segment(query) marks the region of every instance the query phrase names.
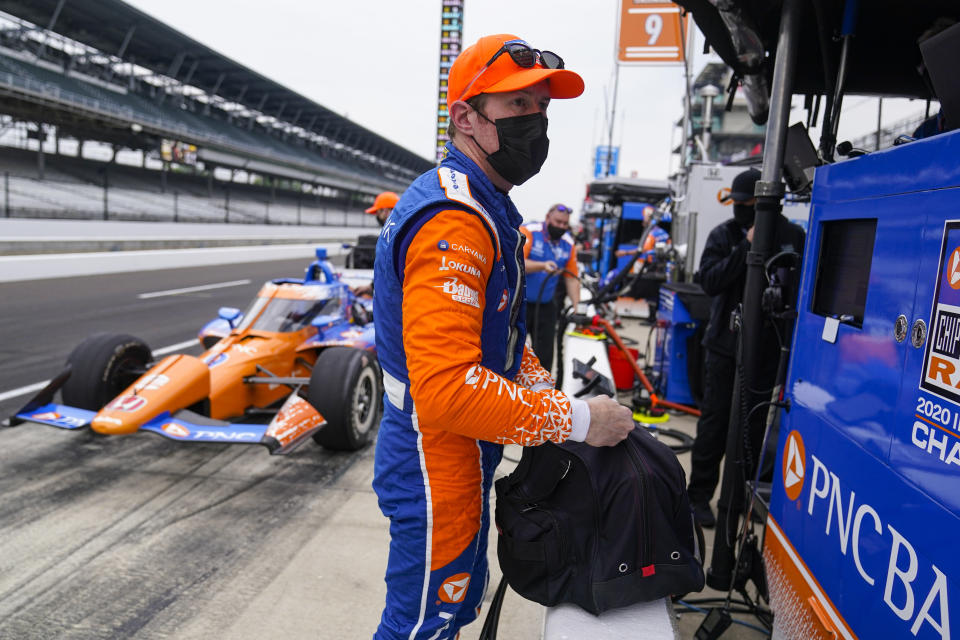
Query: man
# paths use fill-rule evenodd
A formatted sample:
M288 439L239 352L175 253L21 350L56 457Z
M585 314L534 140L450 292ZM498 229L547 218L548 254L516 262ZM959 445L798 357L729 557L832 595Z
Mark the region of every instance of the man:
M657 244L664 244L668 245L672 242L669 233L658 225L654 225L647 234L642 246L638 246L634 249L622 249L615 251L615 257L629 256L636 252L641 254L640 261L651 262L656 258L654 254ZM649 225L655 211L653 206L648 205L642 210L644 229ZM639 242L640 238L635 241Z
M378 235L374 234L359 235L357 240L346 260L346 267L357 269L372 269L374 266L375 252ZM365 213L375 215L382 228L400 197L394 192L386 191L377 195L372 206L364 211ZM358 295L370 296L373 292L373 283L358 287L354 292Z
M507 192L537 173L547 153L545 112L551 98L576 98L584 84L554 53L537 51L513 35L486 36L461 53L449 71L447 100L452 138L441 166L420 176L405 192L381 232L377 248L375 310L377 348L385 385L384 415L377 440L374 485L382 512L390 518L391 547L386 574L386 604L375 639L456 638L459 628L477 618L488 578L486 556L489 490L504 442L534 445L547 441L582 440L600 447L620 442L633 427L630 411L610 398L573 399L553 389L553 380L525 344L521 219Z
M569 231L569 221L571 209L561 204L556 204L548 211L544 221L525 224L520 229L526 238L524 249L526 280L526 315L528 331L532 339L533 350L543 367L548 371L552 371L555 336L559 310L555 302L558 281L563 280L565 291L575 309L579 302L580 289L576 256L575 242Z
M642 208L643 224L640 237L635 237L630 240L637 245L631 249L619 249L614 252L618 262L615 273L625 269L630 260L621 262L620 258L637 254L638 258L631 268L631 275L623 284L629 284L624 297L646 300L648 317L655 318L659 302L659 291L661 286L667 279L667 260L661 255L658 260L657 247L669 247L671 240L669 233L659 225L655 219L656 209L651 205L647 205Z
M374 214L382 228L400 197L395 192L386 191L377 195L372 206L364 211L368 214Z
M702 344L705 348L704 387L695 441L691 453L691 471L688 492L696 520L704 527L715 526L715 518L709 504L718 483L720 463L725 452L736 370L737 335L730 327L730 313L742 302L746 276L746 258L752 242L756 199L753 193L761 172L752 168L737 175L732 182L730 194L724 199L733 202L733 218L715 227L708 236L700 262L699 281L705 293L712 296L710 317ZM775 243L777 250L792 250L802 255L805 236L803 230L780 214L776 222ZM775 367L777 361L776 336L772 326L765 320L763 346L771 351L770 360ZM772 378L774 370L761 373L761 379Z

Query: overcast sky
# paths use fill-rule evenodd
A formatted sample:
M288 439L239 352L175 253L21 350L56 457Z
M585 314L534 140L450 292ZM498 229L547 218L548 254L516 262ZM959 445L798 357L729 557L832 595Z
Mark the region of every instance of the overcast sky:
M366 0L359 2L324 0L126 0L133 5L225 55L281 83L428 159L434 159L441 0ZM465 0L463 39L466 46L490 33L514 33L538 48L557 52L568 67L582 75L587 89L579 99L554 101L549 108L550 155L541 173L510 193L525 218L540 219L551 205L561 201L579 210L587 183L592 179L594 146L606 143L609 104L612 97L618 0ZM619 175L663 180L676 167L669 150L679 142L680 129L673 125L682 116L683 66L649 67L621 67L613 144L622 146ZM876 119L873 101L854 97L848 107L861 110L850 136L868 132ZM885 122L922 109L920 102L900 108L884 103ZM695 71L714 58L700 54L701 44L692 63Z

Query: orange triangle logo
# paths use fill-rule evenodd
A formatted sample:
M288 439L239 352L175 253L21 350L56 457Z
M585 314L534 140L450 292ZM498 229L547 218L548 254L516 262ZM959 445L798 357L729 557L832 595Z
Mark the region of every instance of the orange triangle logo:
M439 598L444 602L451 603L460 603L464 598L468 588L471 577L469 573L460 573L446 579L441 585L438 591Z
M952 253L948 261L947 267L948 269L948 283L951 288L955 290L960 289L960 247L957 247Z
M796 500L802 491L805 475L805 450L802 438L797 430L788 433L783 459L782 470L784 489L789 500Z

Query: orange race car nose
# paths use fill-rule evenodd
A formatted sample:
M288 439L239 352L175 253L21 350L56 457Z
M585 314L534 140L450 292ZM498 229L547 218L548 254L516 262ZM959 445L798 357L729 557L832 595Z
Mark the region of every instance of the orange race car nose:
M168 356L152 368L98 412L91 423L91 428L96 432L107 435L122 435L136 432L143 424L165 411L172 414L209 396L210 384L209 368L199 359L189 355L179 354Z

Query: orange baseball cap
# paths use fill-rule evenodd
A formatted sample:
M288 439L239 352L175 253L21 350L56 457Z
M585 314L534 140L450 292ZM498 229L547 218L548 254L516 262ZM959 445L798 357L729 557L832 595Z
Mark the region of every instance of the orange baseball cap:
M465 100L482 93L498 93L516 91L548 79L551 98L574 98L582 94L584 87L583 79L575 72L565 69L545 69L539 61L534 67L526 68L517 65L508 53L503 53L487 69L483 68L505 43L515 41L526 44L522 39L510 34L497 34L480 38L476 43L462 51L453 63L448 76L447 105L449 109L456 100Z
M389 192L383 192L377 195L373 204L370 208L366 209L365 212L372 215L381 209L391 209L395 206L399 199L399 197L396 193L387 191Z

